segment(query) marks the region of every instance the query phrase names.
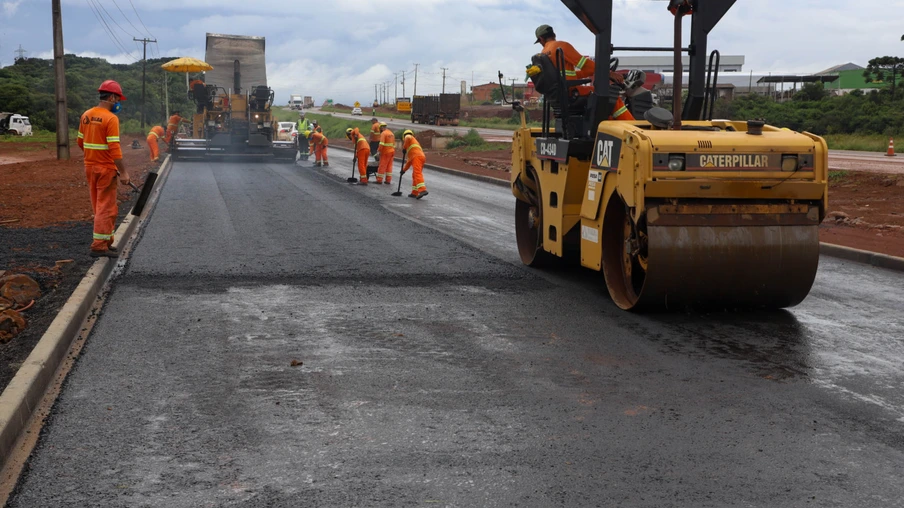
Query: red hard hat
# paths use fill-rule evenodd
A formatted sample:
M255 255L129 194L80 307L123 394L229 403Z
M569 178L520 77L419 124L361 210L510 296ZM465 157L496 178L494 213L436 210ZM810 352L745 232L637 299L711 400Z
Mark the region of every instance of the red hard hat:
M127 100L123 93L122 88L119 83L113 80L107 80L102 83L98 89L98 92L104 92L113 93L119 96L123 100Z

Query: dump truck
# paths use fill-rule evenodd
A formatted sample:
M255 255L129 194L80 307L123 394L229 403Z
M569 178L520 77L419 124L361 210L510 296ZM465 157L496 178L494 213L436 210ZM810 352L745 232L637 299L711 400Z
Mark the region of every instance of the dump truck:
M458 125L459 120L460 104L461 98L459 94L440 94L438 95L415 95L411 104L411 122L416 123L435 125Z
M314 107L314 101L312 97L313 96L305 96L304 99L303 108L306 108L305 109Z
M545 98L541 128L527 128L520 103L512 104L522 115L522 125L513 135L511 183L515 200L516 241L522 263L533 266L573 262L602 273L609 295L618 307L629 311L647 308L781 308L796 305L809 294L819 261L818 226L827 212L827 144L820 136L771 126L760 119L724 120L712 118L718 75L718 51L707 54L708 35L733 4L734 0L669 0L659 32L673 24L675 46L664 49L675 55L675 90L682 90L682 53L690 53L686 102L677 94L672 112L654 106L649 92L633 84L610 81L609 72L618 68L612 53L627 49L612 45L613 0L561 0L595 36L595 71L592 79L566 76L563 54L534 56L527 72ZM612 120L619 98L625 101L635 120ZM690 46L681 47L683 18L691 18ZM576 87L593 85L591 95L572 94ZM660 48L631 48L630 51L664 51Z
M296 151L295 142L277 140L278 123L271 110L274 98L274 91L266 85L265 37L206 33L206 61L214 67L206 73L204 83L195 83L187 95L197 107L192 119L192 139L175 138L171 150L175 159L204 158L245 158L274 159L294 163Z

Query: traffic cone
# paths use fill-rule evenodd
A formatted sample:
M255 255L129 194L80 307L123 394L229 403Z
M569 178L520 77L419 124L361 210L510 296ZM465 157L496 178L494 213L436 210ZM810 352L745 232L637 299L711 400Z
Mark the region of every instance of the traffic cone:
M887 151L886 156L896 156L895 152L894 151L894 144L893 137L890 137L889 142L888 150Z

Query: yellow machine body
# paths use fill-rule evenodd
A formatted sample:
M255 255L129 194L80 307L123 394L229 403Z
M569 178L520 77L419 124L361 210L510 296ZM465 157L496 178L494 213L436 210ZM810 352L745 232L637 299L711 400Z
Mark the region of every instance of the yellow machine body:
M818 226L827 211L827 143L819 136L766 126L748 131L748 123L727 121L686 121L682 130L658 130L645 121L601 121L594 140L559 140L543 136L539 129L520 128L513 137L512 190L517 199L516 224L519 250L523 263L530 265L575 254L584 267L603 272L612 300L623 309L657 306L784 307L796 305L806 297L814 280L819 258Z

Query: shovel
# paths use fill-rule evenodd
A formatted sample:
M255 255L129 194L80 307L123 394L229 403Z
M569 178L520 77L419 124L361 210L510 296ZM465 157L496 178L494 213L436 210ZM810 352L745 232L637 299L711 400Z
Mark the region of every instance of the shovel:
M357 151L355 151L354 154L352 164L352 176L349 178L347 178L347 182L350 183L357 183L359 179L355 177L355 173L357 164L356 165L357 159Z
M402 196L401 188L402 180L405 171L403 169L400 173L398 180L399 180L398 190L390 195L396 197ZM407 152L403 152L403 155L400 168L403 168L406 160Z

